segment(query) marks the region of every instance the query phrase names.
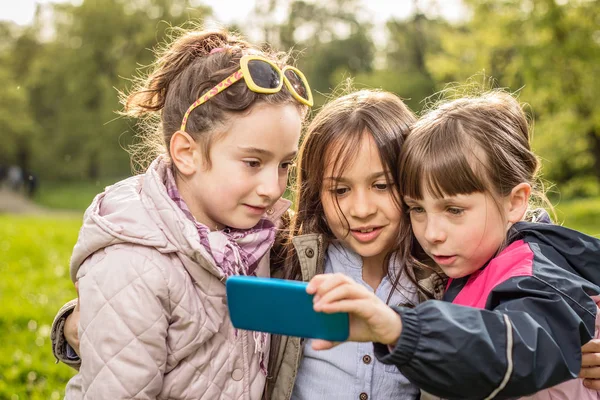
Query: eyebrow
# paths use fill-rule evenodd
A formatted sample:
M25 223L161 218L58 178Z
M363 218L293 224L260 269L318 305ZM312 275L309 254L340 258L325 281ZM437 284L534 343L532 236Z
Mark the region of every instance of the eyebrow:
M267 157L273 158L274 154L270 151L265 149L255 147L247 146L237 146L238 148L239 149L245 153L252 154L258 154ZM286 154L284 158L293 157L295 157L297 153L297 150L294 151L287 154Z
M371 180L384 176L384 177L387 175L385 171L380 171L371 174L367 176L367 180ZM341 181L345 182L348 180L343 177L329 176L330 177L325 177L324 180L329 180L341 182Z
M434 199L435 203L444 206L455 204L457 200L456 201L456 196L452 196L449 198L438 198ZM403 200L405 203L409 203L418 204L420 200L414 199L410 197L406 196L403 196Z

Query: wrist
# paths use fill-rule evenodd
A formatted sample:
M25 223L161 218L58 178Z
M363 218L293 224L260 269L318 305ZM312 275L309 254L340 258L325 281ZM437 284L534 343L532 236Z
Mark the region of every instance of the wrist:
M393 309L388 308L389 312L391 313L389 323L389 328L388 334L386 334L384 339L381 343L385 344L394 348L401 335L402 329L402 321L399 314L392 310Z

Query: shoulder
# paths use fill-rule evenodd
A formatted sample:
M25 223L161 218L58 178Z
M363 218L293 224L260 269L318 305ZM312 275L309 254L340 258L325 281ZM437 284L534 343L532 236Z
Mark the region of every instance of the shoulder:
M167 290L167 287L172 286L174 280L180 279L184 269L175 253L163 253L152 247L129 243L120 243L103 248L93 253L81 266L78 275L78 279L87 276L92 276L96 279L118 280L122 282L131 282L141 279L149 286L155 289Z

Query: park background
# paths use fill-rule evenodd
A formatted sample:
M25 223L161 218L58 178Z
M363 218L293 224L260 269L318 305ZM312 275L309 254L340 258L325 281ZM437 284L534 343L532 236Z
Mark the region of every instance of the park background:
M362 0L297 1L293 0L255 0L246 18L231 22L216 16L210 1L178 0L83 0L39 4L30 22L17 24L0 11L0 166L18 166L24 172L25 184L16 192L3 183L0 198L0 399L58 399L64 396L64 386L75 371L53 361L49 335L53 315L64 302L76 296L67 267L85 208L103 187L132 174L126 147L135 142L135 121L118 117L117 90L127 90L137 70L153 61L152 48L165 39L171 28L193 20L212 27L221 24L244 34L254 41L267 42L279 50L294 49L298 67L307 75L316 96L316 111L350 77L356 88L381 88L399 94L413 110L420 112L429 104L425 99L454 83L473 83L504 88L518 93L520 101L527 103L534 125L533 147L543 161L543 174L558 215L558 223L599 236L600 232L600 2L596 0L452 0L456 10L451 11L444 0L390 0L390 13L373 14ZM234 10L237 2L220 1ZM400 6L402 13L391 13Z

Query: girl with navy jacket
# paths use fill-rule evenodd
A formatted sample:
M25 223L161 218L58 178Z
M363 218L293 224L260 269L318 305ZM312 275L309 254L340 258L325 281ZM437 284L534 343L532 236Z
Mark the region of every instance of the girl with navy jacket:
M423 253L449 278L443 301L431 300L412 308L388 307L371 293L342 275L319 275L312 280L307 290L315 295L315 310L326 312L347 312L351 314L350 341L375 341L375 353L381 362L396 365L402 374L426 392L448 399L479 399L529 397L533 399L598 399L597 392L587 389L578 375L581 363L581 346L598 336L597 304L600 298L600 240L560 226L521 222L530 205L530 198L535 197L539 161L530 148L527 118L515 97L499 90L478 97L461 99L449 102L428 113L414 127L402 148L400 189L407 217L403 242L409 275L425 267ZM314 349L330 349L335 343L315 340Z

